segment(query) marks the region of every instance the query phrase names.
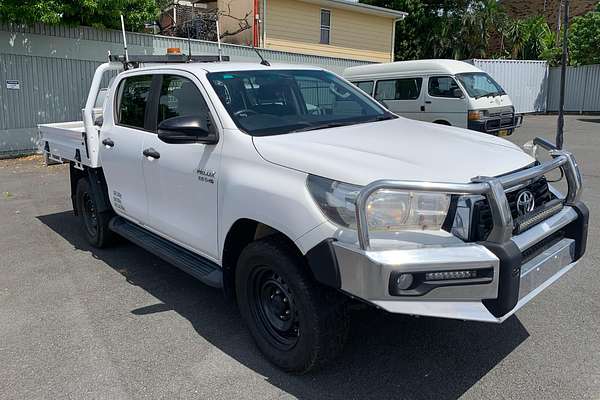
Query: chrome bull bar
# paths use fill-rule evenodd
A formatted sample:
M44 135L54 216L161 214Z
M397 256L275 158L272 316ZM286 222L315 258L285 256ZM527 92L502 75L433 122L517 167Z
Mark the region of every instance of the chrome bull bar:
M362 188L355 201L356 209L357 230L360 248L365 251L370 250L370 239L366 208L369 197L377 191L386 189L395 190L430 192L464 195L484 195L488 200L492 216L493 227L486 241L497 243L507 242L512 237L513 227L513 219L505 191L516 186L527 183L557 168L561 168L567 181L568 187L568 192L565 199L565 205L575 204L579 199L582 187L581 175L575 158L570 152L557 149L552 143L540 138L536 138L533 144L546 149L553 158L538 165L506 175L497 177L474 177L471 183L456 183L386 180L375 181Z

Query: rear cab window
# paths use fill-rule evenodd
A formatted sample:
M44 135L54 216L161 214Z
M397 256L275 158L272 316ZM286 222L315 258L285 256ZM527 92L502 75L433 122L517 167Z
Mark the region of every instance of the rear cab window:
M132 128L145 129L145 118L153 79L153 75L137 75L125 78L120 85L117 110L117 124Z

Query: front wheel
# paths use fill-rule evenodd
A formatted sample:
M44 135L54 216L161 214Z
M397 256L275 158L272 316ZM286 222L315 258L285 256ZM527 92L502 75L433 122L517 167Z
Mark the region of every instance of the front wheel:
M114 233L108 227L110 219L114 214L110 211L99 212L97 204L94 196L90 189L90 185L87 179L83 178L78 181L76 189L76 203L77 209L86 238L91 245L98 248L102 248L111 243L114 237Z
M236 271L236 294L241 314L259 348L270 361L282 369L291 372L304 373L327 362L341 352L348 333L348 319L345 297L334 290L318 284L311 276L303 259L292 246L283 237L273 236L249 244L243 251L239 259Z

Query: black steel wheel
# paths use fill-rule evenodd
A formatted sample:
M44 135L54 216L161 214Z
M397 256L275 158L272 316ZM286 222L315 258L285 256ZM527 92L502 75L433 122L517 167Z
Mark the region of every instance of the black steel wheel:
M305 373L328 362L341 352L348 332L347 298L335 290L320 284L314 280L304 259L292 242L279 235L273 236L250 243L242 252L238 260L235 276L236 297L240 311L257 345L267 359L285 371L300 373Z
M76 200L77 212L80 218L86 238L91 245L95 247L101 248L106 246L112 242L115 234L109 229L108 224L113 215L112 211L106 211L100 212L94 196L90 188L89 181L85 178L78 180L76 191Z
M260 326L264 332L265 336L274 346L284 350L289 349L296 345L299 335L299 320L297 308L293 296L289 287L285 282L282 277L267 266L259 266L252 271L249 295L253 297L251 304L253 317L261 322Z

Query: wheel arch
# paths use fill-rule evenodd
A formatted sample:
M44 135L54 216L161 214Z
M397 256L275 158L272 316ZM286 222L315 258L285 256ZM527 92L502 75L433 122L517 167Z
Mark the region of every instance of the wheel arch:
M75 168L74 163L70 163L69 174L70 172L71 200L75 214L78 215L76 200L76 196L77 184L80 179L87 179L94 199L98 207L98 211L101 212L112 210L108 193L108 189L102 168L92 168L86 167L82 170Z
M449 122L449 121L441 119L437 119L439 120L435 120L433 123L442 125L451 126L453 125Z
M235 298L235 270L237 266L237 262L244 248L251 242L273 235L278 235L285 238L297 251L299 257L303 256L300 250L291 238L283 232L265 223L249 218L240 218L233 223L229 229L225 237L222 248L222 257L221 257L223 272L223 288L227 297Z

